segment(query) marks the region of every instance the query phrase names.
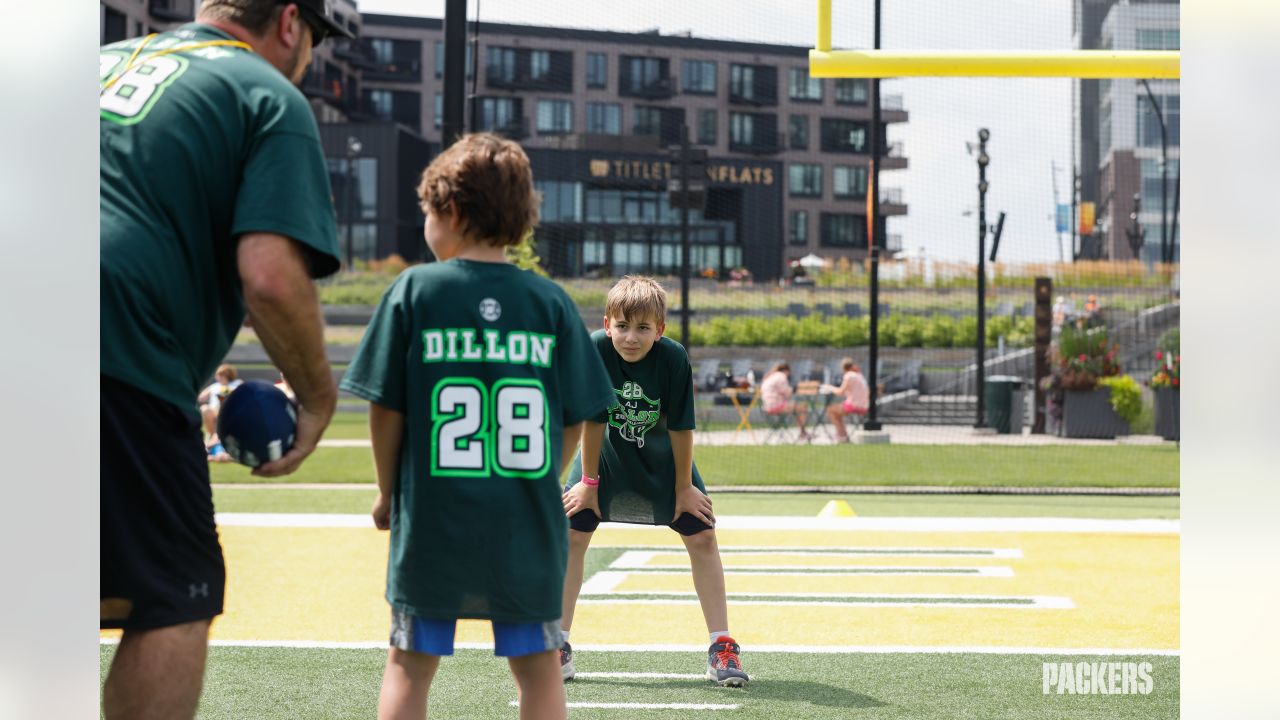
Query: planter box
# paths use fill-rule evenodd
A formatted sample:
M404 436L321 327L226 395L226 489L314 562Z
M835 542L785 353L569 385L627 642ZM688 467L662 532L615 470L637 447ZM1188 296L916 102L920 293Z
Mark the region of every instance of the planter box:
M1155 388L1155 433L1166 440L1180 441L1180 391L1172 388Z
M1089 391L1066 391L1063 412L1063 436L1070 438L1112 439L1118 436L1127 436L1130 432L1128 424L1115 412L1110 401L1110 391L1104 387Z

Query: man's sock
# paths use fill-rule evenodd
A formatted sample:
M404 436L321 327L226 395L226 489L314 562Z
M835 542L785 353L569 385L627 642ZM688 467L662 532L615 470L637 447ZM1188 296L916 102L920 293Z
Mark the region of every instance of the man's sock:
M722 636L730 636L728 629L723 631L718 631L710 633L710 643L712 644L716 643L718 638Z

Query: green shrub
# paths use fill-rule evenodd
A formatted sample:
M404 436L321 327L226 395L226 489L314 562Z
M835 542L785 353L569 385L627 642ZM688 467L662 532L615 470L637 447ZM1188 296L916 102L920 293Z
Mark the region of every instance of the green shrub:
M1132 426L1142 413L1142 402L1141 389L1137 382L1129 375L1121 375L1119 376L1105 377L1098 379L1098 386L1108 388L1110 392L1110 402L1117 413L1128 423Z
M952 347L957 329L955 321L949 316L943 316L933 317L924 330L922 338L922 347L933 348L948 348Z

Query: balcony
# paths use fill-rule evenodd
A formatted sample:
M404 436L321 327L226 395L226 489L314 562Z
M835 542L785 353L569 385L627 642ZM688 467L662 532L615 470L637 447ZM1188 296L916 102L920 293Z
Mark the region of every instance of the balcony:
M778 103L776 91L770 94L766 93L753 92L749 94L744 94L739 90L735 90L731 88L729 95L729 101L733 104L747 105L757 107L772 106L776 106Z
M729 148L730 152L764 155L776 154L785 149L785 136L781 133L774 133L756 132L750 142L741 142L730 139Z
M904 111L905 109L902 94L888 94L882 95L881 102L882 110L889 111Z
M530 72L530 68L526 66L515 67L515 72L503 72L510 69L499 66L489 66L486 70L486 86L492 89L515 90L540 90L562 92L572 92L572 73L549 73L541 77L533 77Z
M149 0L149 12L151 16L162 21L175 22L188 22L195 18L195 0Z
M334 44L333 54L335 58L345 61L353 68L365 71L378 70L380 66L371 59L364 51L360 44L356 41L344 38L337 38L336 41L331 39Z
M511 118L503 124L499 125L480 128L483 130L495 133L516 141L523 140L529 136L529 126L527 117Z
M891 252L899 252L903 249L902 236L900 233L889 233L884 235L884 245L885 249Z
M380 63L371 61L363 74L364 81L383 81L416 83L421 81L421 60L417 58L404 58L402 59L394 59L389 63Z
M326 82L322 77L309 72L304 78L300 88L306 97L318 99L337 104L341 96L341 82Z
M674 75L666 75L644 84L638 85L631 84L625 77L619 88L619 95L652 100L657 99L668 99L676 95L676 87Z

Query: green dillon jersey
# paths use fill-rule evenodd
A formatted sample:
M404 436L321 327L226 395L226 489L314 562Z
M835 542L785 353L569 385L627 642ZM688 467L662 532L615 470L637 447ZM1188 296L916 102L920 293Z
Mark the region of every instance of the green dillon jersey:
M660 338L645 357L634 363L625 361L616 351L604 330L597 330L590 337L602 358L615 394L614 401L607 412L591 419L606 424L605 440L601 449L599 498L603 521L664 525L672 523L675 506L675 461L668 430L695 430L692 370L684 346L666 337ZM580 480L581 468L579 456L568 479L570 487ZM695 464L693 471L693 485L706 492Z
M209 25L187 24L148 41L127 71L139 38L100 48L100 73L103 83L120 76L100 97L100 372L162 398L195 415L195 396L227 352L246 315L234 252L238 235L263 231L291 237L306 250L313 276L326 276L338 268L335 221L327 170L314 117L302 93L264 59L246 48L210 46L152 55L162 51L233 38Z
M573 302L556 284L509 264L454 260L406 269L385 293L341 385L342 389L405 415L405 432L392 504L387 600L400 611L427 618L486 618L502 622L543 622L560 618L568 531L558 483L564 427L595 417L613 401L605 371Z

